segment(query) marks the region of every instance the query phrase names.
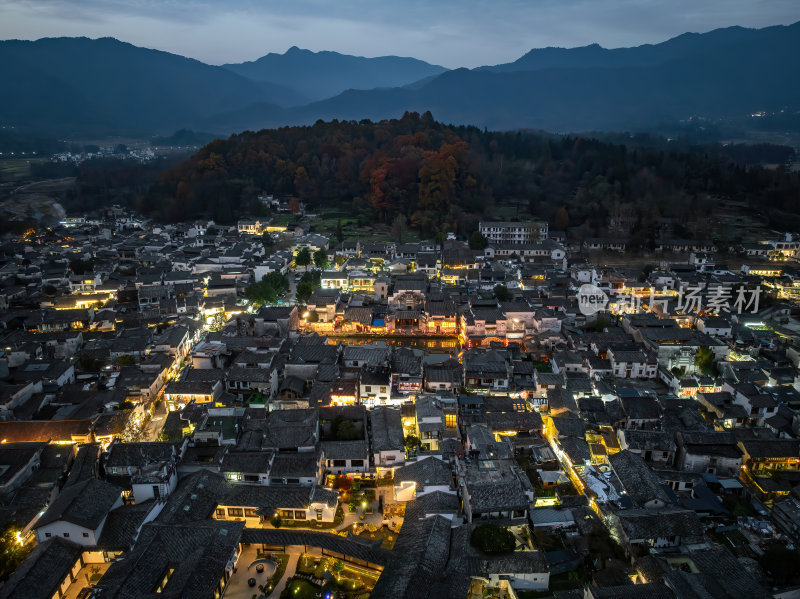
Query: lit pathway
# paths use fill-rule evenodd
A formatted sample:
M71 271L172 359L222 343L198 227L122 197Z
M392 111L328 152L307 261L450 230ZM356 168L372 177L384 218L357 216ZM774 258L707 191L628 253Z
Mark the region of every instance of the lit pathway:
M278 599L286 586L287 580L294 576L299 558L303 552L298 549L292 548L289 552L289 559L286 570L282 578L273 590L269 597Z

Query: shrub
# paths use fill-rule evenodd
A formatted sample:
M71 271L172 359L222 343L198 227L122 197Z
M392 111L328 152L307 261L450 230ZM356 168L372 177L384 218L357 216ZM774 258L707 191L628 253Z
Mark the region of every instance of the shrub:
M334 481L333 486L334 488L345 492L351 490L353 486L353 480L349 477L345 475L338 475Z

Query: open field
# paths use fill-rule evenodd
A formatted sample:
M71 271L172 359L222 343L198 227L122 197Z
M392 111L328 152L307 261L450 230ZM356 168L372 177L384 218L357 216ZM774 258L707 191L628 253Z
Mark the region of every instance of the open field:
M38 163L45 162L49 159L43 158L21 159L4 159L0 160L0 181L15 181L24 179L30 177L30 169L31 163Z
M394 240L390 226L376 223L370 226L362 227L358 226L358 220L341 211L327 211L319 214L311 219L313 231L330 237L334 237L340 221L343 237L347 240L353 240L357 239L363 242L385 242ZM419 241L417 233L408 229L403 236L403 243Z

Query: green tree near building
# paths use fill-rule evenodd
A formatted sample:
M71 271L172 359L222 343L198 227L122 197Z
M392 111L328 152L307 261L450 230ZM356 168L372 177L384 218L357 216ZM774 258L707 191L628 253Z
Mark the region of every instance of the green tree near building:
M695 365L700 373L705 376L716 376L718 373L714 363L714 355L712 350L708 346L699 347L695 360Z
M504 285L499 285L499 284L494 287L494 294L496 298L500 301L510 301L513 297L512 292Z
M0 537L0 581L5 581L20 565L35 546L35 543L31 543L21 544L17 539L18 530L10 526L4 531Z
M504 554L511 553L515 550L516 542L514 535L506 528L492 524L482 524L474 529L470 537L470 543L475 547L486 553L493 554Z
M213 332L219 331L223 329L226 323L226 319L224 313L216 313L209 324L209 330Z
M481 250L485 249L488 245L488 239L482 234L476 230L471 235L468 242L470 248L474 250Z
M295 262L296 266L301 267L307 267L311 264L312 260L312 256L310 250L307 248L302 248L295 257Z
M321 275L319 271L315 272L308 272L304 273L296 288L296 298L298 302L305 304L308 300L316 288L320 286L321 282Z
M340 218L339 220L338 218L336 227L335 236L339 243L342 243L344 239L344 235L342 227L342 222Z
M250 302L256 306L260 306L266 304L271 304L277 302L279 296L284 293L289 289L289 282L285 275L278 272L273 272L264 276L261 281L249 285L245 290L245 296Z
M421 447L421 440L415 435L407 435L405 438L405 445L407 449L411 450L415 450Z
M326 270L329 266L328 254L322 247L313 253L313 262L318 268L322 270Z

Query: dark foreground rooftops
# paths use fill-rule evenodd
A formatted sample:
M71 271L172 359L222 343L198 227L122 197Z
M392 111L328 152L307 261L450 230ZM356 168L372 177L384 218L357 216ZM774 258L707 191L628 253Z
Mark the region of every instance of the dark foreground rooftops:
M60 585L65 580L85 549L77 544L61 537L55 537L45 542L37 545L4 585L0 589L0 599L51 599Z
M89 479L64 489L41 518L37 522L34 528L39 528L48 524L61 520L92 530L97 529L121 495L122 489L109 483L95 479Z
M111 565L97 586L102 599L140 599L144 597L182 598L187 597L214 597L220 583L241 539L244 522L232 522L208 521L198 523L179 525L148 524L144 526L133 550ZM168 574L168 580L159 594L155 591Z

